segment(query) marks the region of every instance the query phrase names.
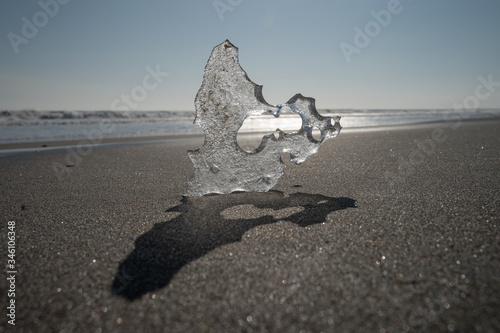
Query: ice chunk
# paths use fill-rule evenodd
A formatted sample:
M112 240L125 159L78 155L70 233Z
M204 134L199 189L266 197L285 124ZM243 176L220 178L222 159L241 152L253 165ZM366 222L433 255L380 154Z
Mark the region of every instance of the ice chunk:
M281 155L284 151L289 153L292 161L299 164L306 160L311 154L316 153L326 140L339 134L341 127L339 123L340 117L323 117L316 111L314 99L297 94L284 104L272 105L265 101L262 94L262 86L251 81L240 65L238 59L238 49L227 40L214 48L206 66L202 84L195 99L196 114L194 123L202 128L205 133L205 141L200 148L187 152L194 166L194 172L188 181L185 196L201 196L211 193L227 194L236 191L245 191L266 192L275 185L284 172L284 164L281 159ZM279 117L281 109L286 106L302 117L302 126L297 133L286 133L278 129L279 137L272 134L264 136L259 146L251 152L246 152L237 144L237 133L246 118L253 115L270 114ZM311 135L314 128L319 128L321 135L318 141Z

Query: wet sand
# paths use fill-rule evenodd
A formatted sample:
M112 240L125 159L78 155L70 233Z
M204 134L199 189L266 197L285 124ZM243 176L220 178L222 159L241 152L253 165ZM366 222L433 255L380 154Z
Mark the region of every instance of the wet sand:
M500 233L499 228L500 122L435 124L423 127L340 134L299 167L287 162L286 172L272 192L205 196L201 198L181 197L192 168L185 150L199 147L201 139L155 143L43 151L0 158L2 199L0 205L3 221L1 257L7 260L7 221L16 222L16 327L7 324L6 314L0 316L0 331L15 332L92 332L185 331L376 332L426 331L489 332L500 331ZM0 288L6 303L7 281L1 278Z

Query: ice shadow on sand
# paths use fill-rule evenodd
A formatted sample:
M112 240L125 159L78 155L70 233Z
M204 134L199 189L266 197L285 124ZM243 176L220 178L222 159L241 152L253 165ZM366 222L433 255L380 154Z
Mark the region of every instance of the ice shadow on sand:
M120 265L111 286L112 292L132 301L148 292L165 287L176 273L185 265L226 244L241 241L243 234L251 229L261 225L274 223L280 220L285 220L303 227L324 222L329 213L355 206L355 200L348 198L333 198L318 194L293 193L286 198L282 192L272 191L265 193L247 193L243 192L226 195L211 195L197 198L184 197L181 204L166 211L169 212L179 212L180 215L168 221L155 224L151 230L138 237L135 242L135 248ZM285 218L274 217L270 214L261 214L263 208L271 212L294 207L303 207ZM242 214L238 215L238 207L248 207L253 204L256 215ZM223 211L232 208L237 217L225 218Z

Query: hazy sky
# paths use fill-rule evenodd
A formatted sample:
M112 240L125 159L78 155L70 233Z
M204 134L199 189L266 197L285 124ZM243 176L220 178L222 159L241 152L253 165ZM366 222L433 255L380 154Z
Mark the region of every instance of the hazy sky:
M0 13L0 110L19 109L54 110L108 110L114 108L144 110L194 110L194 97L201 84L205 64L213 47L227 39L239 47L240 63L254 82L264 85L264 96L270 104L284 103L297 92L316 98L317 108L449 108L473 94L480 83L478 76L500 83L500 0L403 0L399 1L282 0L173 0L169 1L95 0L46 0L36 1L4 0ZM500 87L495 87L491 96L481 101L480 107L500 108ZM127 104L121 100L123 95L131 95ZM157 71L156 80L149 73Z

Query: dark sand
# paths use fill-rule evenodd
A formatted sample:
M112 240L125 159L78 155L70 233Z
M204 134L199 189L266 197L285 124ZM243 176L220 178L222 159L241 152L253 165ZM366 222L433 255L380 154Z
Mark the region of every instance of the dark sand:
M201 140L95 148L80 160L63 149L0 158L2 229L1 259L7 262L7 221L15 220L17 237L16 328L6 324L6 272L0 280L2 299L1 331L32 332L191 332L203 331L354 332L473 332L500 332L500 232L499 228L500 122L451 126L442 124L403 130L345 133L327 142L320 151L299 167L287 162L286 173L271 193L241 193L185 199L181 195L192 169L185 150L199 147ZM52 166L55 162L61 167L58 177ZM428 142L419 148L414 140Z

